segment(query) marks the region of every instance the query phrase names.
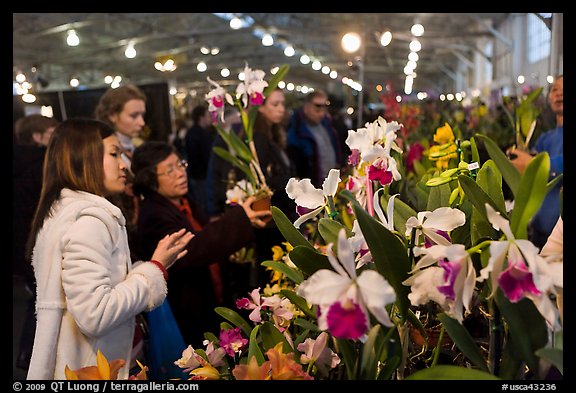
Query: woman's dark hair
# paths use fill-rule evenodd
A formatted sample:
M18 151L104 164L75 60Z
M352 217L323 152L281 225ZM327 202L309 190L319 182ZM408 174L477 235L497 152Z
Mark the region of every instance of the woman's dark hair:
M175 147L168 143L159 141L147 141L135 149L132 158L131 165L131 169L134 174L133 190L136 195L145 196L151 192L158 190L158 178L156 170L158 164L164 160L173 153L179 155Z
M30 236L27 243L27 255L31 256L32 249L37 235L46 219L51 213L52 206L60 196L62 189L66 188L76 191L83 191L97 195L103 196L107 193L104 184L104 169L103 165L104 153L103 140L114 134L114 129L105 123L97 120L91 119L76 118L63 121L55 128L47 148L43 169L43 184L39 200L31 226Z

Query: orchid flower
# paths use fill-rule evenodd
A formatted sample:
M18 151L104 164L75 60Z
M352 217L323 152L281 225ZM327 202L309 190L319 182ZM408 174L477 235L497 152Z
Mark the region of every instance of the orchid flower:
M261 316L260 312L263 305L260 295L260 286L251 291L250 296L252 300L251 301L247 298L242 298L237 300L236 303L237 308L244 309L253 310L249 315L249 319L254 322L257 323L261 322Z
M397 137L396 132L402 126L395 121L387 123L385 119L380 116L377 120L371 123L366 123L366 128L361 128L355 131L349 129L346 143L350 148L353 155L357 154L356 151L360 154L361 162L369 166L368 173L371 180L378 180L384 185L390 184L393 179L397 181L401 179L401 175L398 171L396 161L390 155L392 149L400 153L403 152L394 141Z
M328 375L329 369L336 367L340 363L340 359L337 354L332 351L327 345L327 342L329 337L326 332L321 332L316 339L307 338L304 342L299 344L297 348L299 351L303 352L300 358L300 364L307 364L312 363L316 365L318 372L322 375Z
M547 322L556 329L560 327L558 310L550 299L548 294L557 292L556 287L563 288L563 282L562 269L558 269L547 263L545 259L539 255L539 250L531 241L523 239L515 239L508 221L487 203L486 206L487 215L490 222L495 229L503 232L507 241L492 241L489 246L490 256L487 266L480 271L480 275L477 280L481 282L491 276L492 288L491 297L496 291L497 287L500 287L504 295L513 303L520 301L523 297L530 299Z
M290 178L286 186L286 192L289 197L294 200L297 206L297 211L300 216L294 223L295 228L299 228L302 223L318 215L324 208L329 209L329 200L334 197L338 189L338 185L341 180L339 176L341 172L337 169L331 169L322 186L322 190L315 188L308 177L299 181L295 178Z
M460 210L448 207L441 207L436 209L432 212L428 211L419 212L416 217L412 216L406 222L406 236L411 238L412 229L416 228L415 237L415 244L418 245L418 241L420 234L424 235L426 247L435 244L439 244L447 246L451 244L450 239L447 232L451 231L457 227L464 225L466 220L465 214Z
M462 324L463 318L463 308L470 312L470 305L475 286L475 270L471 258L463 245L457 244L448 246L442 245L434 245L428 248L415 247L414 252L415 256L422 256L411 272L412 276L405 280L402 284L411 286L411 293L407 296L414 306L422 305L431 300L437 303L447 314ZM430 266L436 263L438 266Z
M353 167L352 172L347 178L345 183L346 189L353 193L357 201L361 207L365 209L367 205L367 194L366 185L368 180L368 176L364 168Z
M243 203L246 198L250 195L254 195L254 191L251 183L248 182L244 179L239 180L233 188L226 191L226 204L235 205Z
M353 252L356 253L355 262L356 260L356 270L367 264L373 262L372 256L357 220L355 220L353 224L352 231L354 235L348 239L349 241Z
M226 352L230 357L234 358L235 354L242 351L246 346L248 344L248 340L241 335L240 329L241 328L237 327L232 329L222 329L219 335L220 345Z
M393 326L385 306L396 301L396 294L388 282L375 270L365 269L358 277L354 265L354 255L349 241L346 237L346 233L343 228L338 234L338 259L333 253L333 243L328 246L327 253L328 259L335 271L323 269L317 271L299 285L297 289L297 294L307 299L310 303L319 305L321 313L318 323L321 330L329 329L333 336L341 338L349 338L356 339L362 336L368 328L368 319L367 309L380 322L387 326Z
M229 102L233 106L232 98L229 93L227 93L223 87L222 87L216 82L207 77L208 82L216 87L210 90L209 92L205 94L205 99L209 105L208 109L211 115L216 114L215 119L213 117L213 120L220 118L223 123L224 121L224 109L225 100Z
M268 86L268 82L264 81L265 72L261 70L252 70L246 63L244 70L244 82L239 84L236 89L236 98L242 100L243 106L245 108L249 105L262 105L264 100L263 91Z

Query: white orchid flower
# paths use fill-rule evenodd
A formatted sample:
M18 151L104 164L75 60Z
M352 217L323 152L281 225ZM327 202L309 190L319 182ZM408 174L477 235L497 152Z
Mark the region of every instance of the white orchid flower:
M249 196L255 194L251 183L248 182L245 179L239 180L233 188L226 191L226 204L234 205L237 204L242 204Z
M437 303L448 315L462 323L463 319L463 308L469 311L476 281L475 270L471 258L463 245L458 244L449 246L435 245L428 248L414 247L414 256L422 256L410 273L415 273L402 283L411 286L411 292L408 296L412 305L416 306L425 304L431 300ZM438 266L430 266L436 263Z
M492 297L499 286L505 296L513 303L518 301L525 297L531 300L548 323L556 329L560 327L558 310L550 299L548 294L557 292L556 287L563 288L563 282L562 269L558 269L556 264L548 264L544 258L539 254L539 250L531 241L523 239L515 239L508 221L498 212L488 204L486 204L487 215L490 222L495 229L503 232L507 239L506 241L492 241L489 246L490 256L487 266L480 271L479 282L483 281L490 276L492 283Z
M297 293L307 299L309 303L320 305L322 313L318 321L322 330L338 325L338 312L332 312L335 307L340 309L358 305L367 321L367 309L380 322L387 326L393 326L385 306L396 301L396 294L390 284L375 270L366 269L357 276L354 264L354 255L349 241L346 236L346 232L343 228L338 234L338 258L334 256L331 243L327 249L327 255L330 262L335 271L324 269L318 270L298 286ZM331 313L335 315L335 317L331 317Z
M294 223L295 228L299 228L302 223L318 215L322 210L328 206L328 201L329 197L334 197L338 189L338 185L341 180L339 176L341 172L337 169L331 169L327 177L323 183L322 190L315 188L308 178L300 180L294 178L290 178L286 186L286 192L289 197L294 200L297 206L297 212L301 215Z
M253 70L246 65L244 71L244 82L239 84L236 89L236 97L242 99L243 107L246 108L249 102L253 105L262 105L264 98L263 93L264 89L268 86L268 82L264 81L265 72L261 70Z
M352 231L354 234L349 240L352 249L355 254L356 252L356 269L358 269L366 264L374 262L372 256L357 220L355 220L353 224Z
M361 128L355 131L349 129L346 144L353 150L358 150L364 162L370 164L379 158L386 159L390 158L390 150L393 149L401 154L402 150L395 144L396 132L401 126L398 122L394 121L389 123L383 118L380 115L377 120L371 123L366 123L366 128Z
M441 207L436 209L432 212L428 211L418 212L417 217L411 216L406 222L406 236L410 237L414 227L416 230L415 236L416 244L421 234L424 234L426 245L439 244L447 246L451 244L448 237L448 232L456 228L465 224L466 220L465 214L460 210L448 207Z

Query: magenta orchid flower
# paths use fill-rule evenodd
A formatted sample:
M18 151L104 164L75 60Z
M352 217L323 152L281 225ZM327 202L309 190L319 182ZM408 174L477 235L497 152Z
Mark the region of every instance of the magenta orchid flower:
M512 303L518 302L525 297L531 300L548 323L556 329L560 327L558 310L550 299L549 294L558 292L556 288L563 288L563 278L561 269L557 269L549 263L539 254L539 250L531 241L523 239L515 239L508 221L498 212L488 204L486 204L487 215L490 222L495 229L503 232L508 240L502 241L492 241L489 246L490 256L487 266L480 271L479 282L483 281L490 276L492 283L492 292L489 296L493 296L499 286L504 294Z
M208 109L213 119L214 120L220 118L223 123L224 121L225 99L229 104L233 105L232 97L227 93L223 87L222 87L216 82L207 77L208 82L215 87L205 94L205 99L208 103L209 106Z
M361 337L369 327L368 310L380 322L387 326L393 326L385 306L396 301L396 294L388 282L375 270L366 269L357 275L354 262L355 258L351 245L346 236L346 232L343 228L338 234L338 258L333 254L333 243L327 247L327 255L330 262L335 271L323 269L317 271L299 285L297 289L297 294L306 298L309 302L320 306L320 315L318 319L318 324L321 330L329 330L334 337L355 339Z
M324 208L328 209L329 199L334 197L338 189L338 185L341 180L339 176L341 172L337 169L331 169L328 175L324 181L321 190L314 187L308 178L298 180L295 178L290 178L286 186L286 192L289 197L294 200L297 206L297 210L300 216L294 223L295 228L299 228L302 223L318 215Z
M435 245L428 248L415 247L413 255L421 257L410 273L414 274L402 283L411 286L411 292L408 297L412 305L416 306L425 304L430 300L435 302L451 317L462 323L464 310L470 311L471 301L475 287L476 277L473 263L468 253L463 245L458 244L449 246Z
M241 335L240 329L241 328L237 327L232 329L225 329L221 330L219 335L220 345L226 352L230 357L234 357L236 353L240 352L245 348L249 341Z

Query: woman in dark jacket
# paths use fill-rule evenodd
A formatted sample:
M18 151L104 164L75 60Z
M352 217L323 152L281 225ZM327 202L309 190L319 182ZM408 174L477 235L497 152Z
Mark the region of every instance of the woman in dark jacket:
M229 256L254 240L254 227L262 227L266 224L259 218L271 215L270 211L254 211L250 208L253 198L249 198L241 205L232 207L216 221L208 222L205 213L198 209L188 195L187 163L183 161L174 147L165 142L149 141L138 147L132 156L132 170L135 176L134 185L134 192L142 198L138 219L136 242L139 254L143 257L151 255L155 244L167 234L174 232L172 228L186 228L196 235L187 246L188 253L174 265L170 269L168 284L168 300L186 343L200 348L205 331L217 332L220 320L213 308L222 304L226 285L221 282L224 275L220 274L220 267L224 268Z

